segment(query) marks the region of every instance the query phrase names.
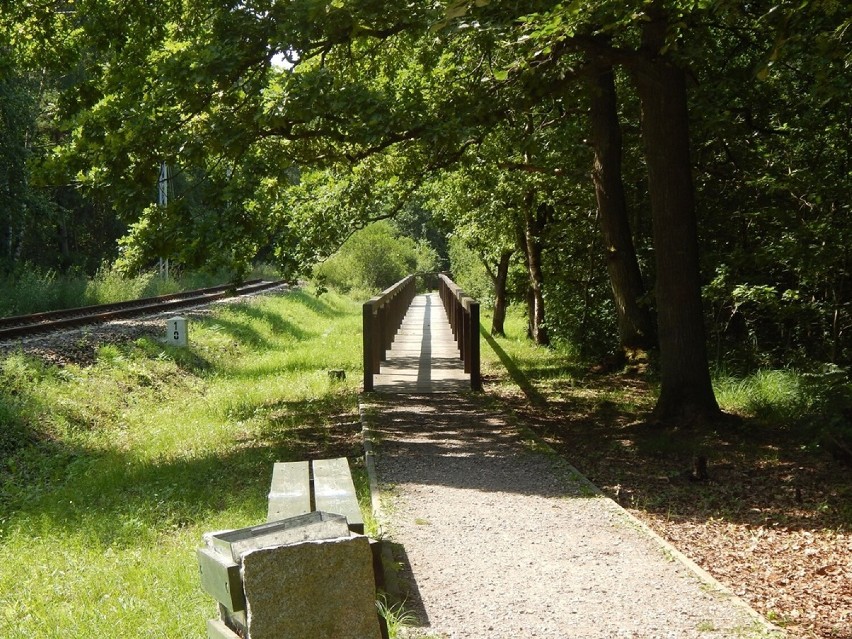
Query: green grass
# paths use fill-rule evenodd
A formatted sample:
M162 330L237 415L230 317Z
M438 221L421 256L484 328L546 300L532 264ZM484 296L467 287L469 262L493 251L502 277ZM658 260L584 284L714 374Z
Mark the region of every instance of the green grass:
M406 609L404 601L394 604L390 604L385 596L380 596L377 601L377 606L379 614L386 622L390 639L399 639L405 629L410 628L416 625L418 621L416 616L410 611Z
M483 311L481 321L481 363L483 376L497 377L497 392L511 392L514 387L519 388L530 401L536 404L544 404L550 392L571 385L579 374L581 364L576 352L569 344L559 343L547 348L536 345L526 337L527 321L522 308L518 306L510 306L504 326L506 337L494 337L490 336L491 312L487 308ZM504 369L509 376L503 375Z
M752 374L744 377L732 377L724 375L717 375L714 381L714 389L720 406L724 409L752 416L788 420L795 420L812 410L815 398L810 395L802 382L802 374L791 370L759 370Z
M357 388L360 366L360 306L333 293L318 299L302 292L221 308L212 316L190 322L190 349L172 349L152 340L102 348L94 366L55 368L16 354L0 362L0 565L0 635L4 637L203 637L206 619L216 615L213 600L200 590L195 554L203 532L264 522L272 462L358 454ZM330 381L327 369L345 369L347 382Z
M167 278L161 277L154 271L128 276L105 264L92 278L77 274L62 275L52 270L44 270L34 267L23 267L18 272L0 278L0 317L91 305L112 303L140 298L171 294L182 291L219 285L230 281L229 273L177 273ZM260 266L245 279L275 279L279 277L270 267Z

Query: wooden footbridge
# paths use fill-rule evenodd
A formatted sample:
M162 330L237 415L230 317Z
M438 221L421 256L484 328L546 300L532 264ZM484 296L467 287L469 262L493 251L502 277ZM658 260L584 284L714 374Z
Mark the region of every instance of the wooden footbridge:
M417 294L417 275L407 277L364 304L363 309L364 369L364 390L391 393L427 393L481 390L479 343L479 303L468 296L444 274L438 274L438 293Z

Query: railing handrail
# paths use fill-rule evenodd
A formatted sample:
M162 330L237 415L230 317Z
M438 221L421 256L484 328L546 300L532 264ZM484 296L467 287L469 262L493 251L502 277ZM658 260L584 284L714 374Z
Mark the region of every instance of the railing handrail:
M386 289L363 304L362 310L363 322L363 346L364 392L373 391L373 376L381 371L381 362L386 359L386 352L391 346L393 339L401 324L404 316L416 293L416 279L414 275L409 275Z
M387 302L410 282L418 274L412 274L395 283L377 295L371 298L367 303L376 303L383 304Z
M463 360L465 373L470 373L472 390L481 390L479 323L479 302L466 294L460 286L450 279L446 273L439 273L439 292L454 335L457 341L461 359Z

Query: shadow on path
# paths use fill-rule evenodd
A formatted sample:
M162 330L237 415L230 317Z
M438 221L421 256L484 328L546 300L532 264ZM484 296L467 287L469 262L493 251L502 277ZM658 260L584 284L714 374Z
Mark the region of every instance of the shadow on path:
M453 488L486 492L525 494L549 497L588 496L590 492L585 483L581 489L571 466L560 457L536 452L532 443L527 441L520 430L471 394L420 395L401 395L371 398L370 427L379 442L379 474L381 482L447 486Z

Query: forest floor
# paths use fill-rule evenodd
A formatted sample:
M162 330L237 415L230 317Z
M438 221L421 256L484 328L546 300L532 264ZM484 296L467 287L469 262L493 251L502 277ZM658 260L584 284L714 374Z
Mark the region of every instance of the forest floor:
M513 407L518 418L605 492L736 593L770 621L786 629L791 638L852 639L852 472L784 426L742 418L708 432L667 430L635 420L652 406L652 393L643 380L627 375L588 375L578 380L552 380L543 393L521 395L503 384L495 391ZM692 478L692 462L695 452L707 456L709 479L699 482Z

